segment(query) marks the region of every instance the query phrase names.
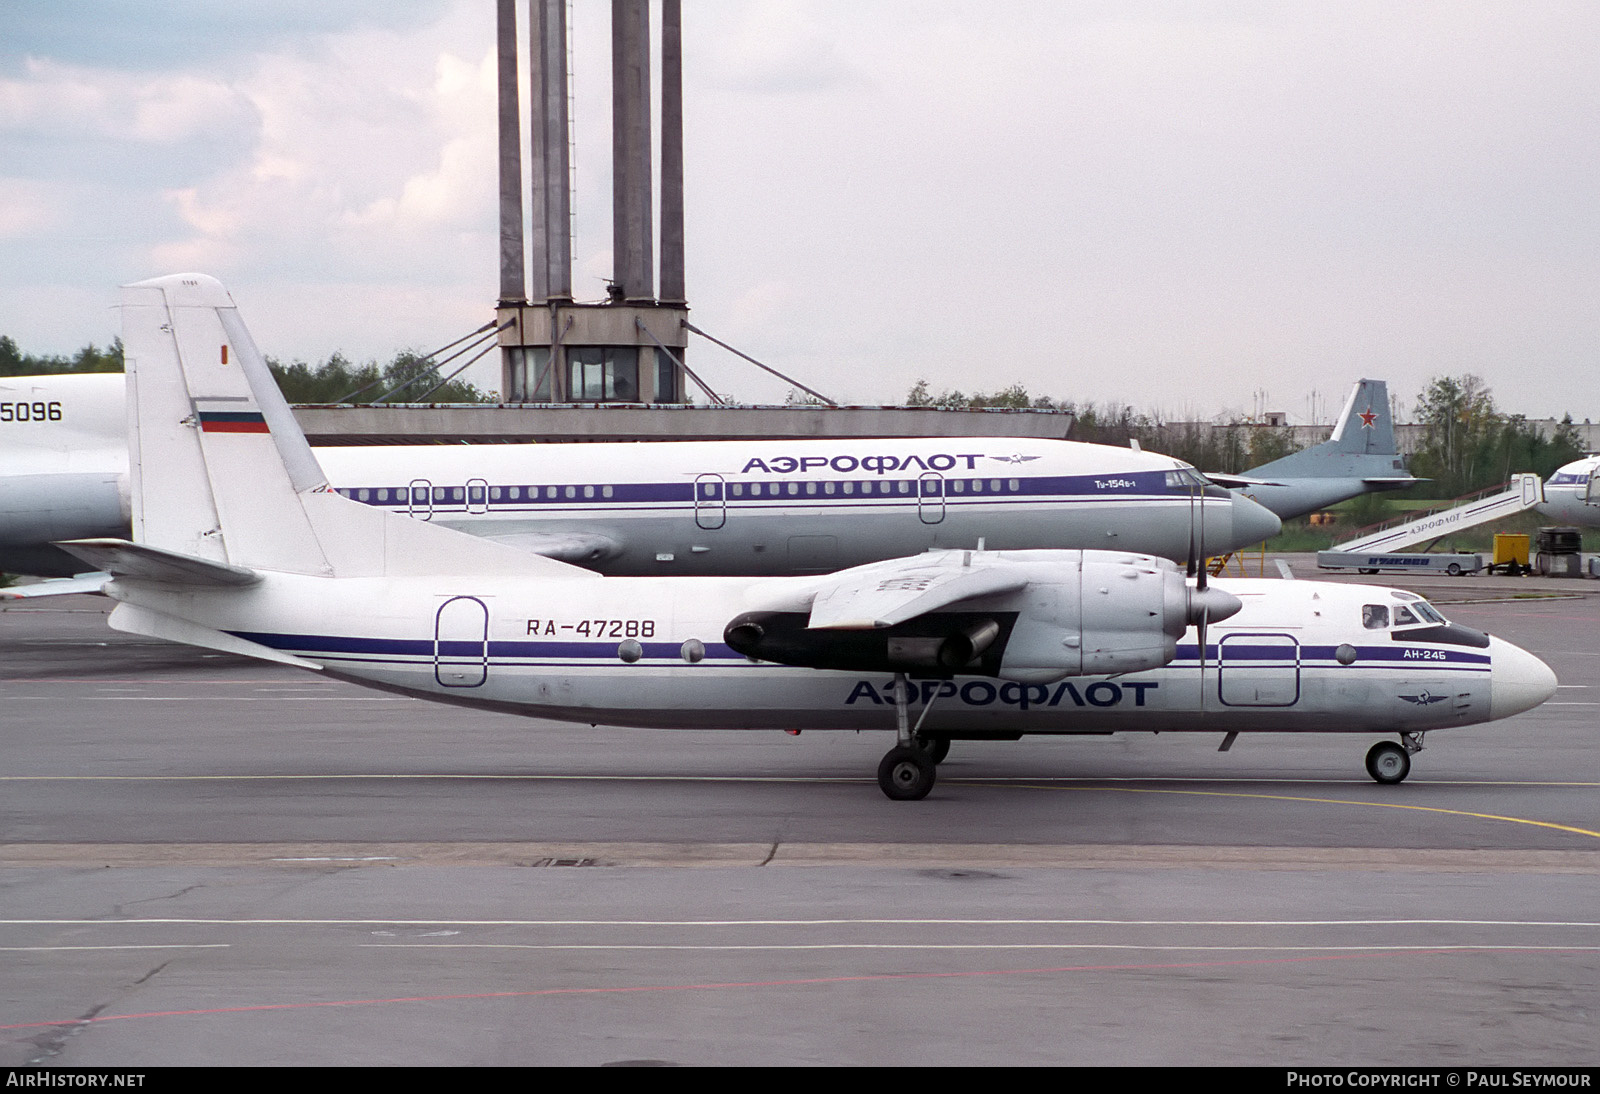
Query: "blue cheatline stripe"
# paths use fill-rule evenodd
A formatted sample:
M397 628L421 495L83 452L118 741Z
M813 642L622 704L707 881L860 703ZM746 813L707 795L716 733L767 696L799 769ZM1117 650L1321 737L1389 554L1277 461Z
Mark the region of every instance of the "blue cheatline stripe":
M1376 668L1488 669L1492 663L1489 655L1465 652L1458 649L1416 645L1408 647L1378 646L1356 646L1357 663ZM1337 646L1300 646L1297 659L1293 650L1282 646L1259 645L1241 646L1230 642L1226 647L1225 665L1243 662L1275 662L1281 664L1297 664L1302 667L1326 667L1323 662L1336 662ZM1175 662L1198 662L1200 654L1197 644L1178 645ZM1210 665L1218 664L1219 646L1207 642L1206 659ZM1424 650L1429 656L1415 656ZM1409 648L1412 656L1404 656Z
M238 631L227 633L281 651L327 656L340 660L385 660L413 664L415 659L434 660L436 645L435 640ZM525 641L477 641L448 640L438 644L439 655L447 659L487 659L500 663L518 660L557 660L578 665L617 661L617 642ZM1490 666L1489 656L1445 650L1446 659L1404 659L1390 647L1359 647L1357 664L1376 669L1470 672L1486 672ZM1283 647L1247 647L1242 651L1229 645L1229 658L1220 665L1227 667L1253 665L1323 669L1335 667L1334 647L1301 647L1300 661L1285 657ZM643 659L677 663L681 658L681 643L641 641ZM745 657L721 642L704 642L706 661L747 662ZM1198 646L1179 646L1170 668L1199 667ZM1218 668L1217 647L1208 643L1206 659L1208 668Z
M947 474L941 494L922 495L919 480L894 477L844 479L746 479L727 483L719 495L701 496L702 503L735 507L790 507L798 504L828 506L898 503L980 504L996 500L1067 501L1188 500L1188 491L1165 486L1165 472L1141 472L1128 475L1022 477L1004 474ZM477 485L470 488L485 493L470 504L485 504L497 511L525 508L692 504L696 501L695 483L587 483ZM398 486L340 487L340 492L350 497L365 489L370 494L365 504L399 507L410 505L410 484ZM436 508L468 505L465 485L430 483L423 500ZM976 479L986 483L983 492L957 492L950 488L955 481L966 483ZM861 488L856 492L821 493L823 484L832 483L837 487L847 480ZM787 493L788 484L813 483L819 485L819 493ZM892 492L882 493L878 488L884 483L892 484ZM748 492L754 484L763 487L760 496ZM376 500L380 488L391 495L383 501ZM988 490L989 482L1000 481L1000 490ZM431 496L440 489L447 497L436 499ZM901 482L909 484L906 493L898 492ZM744 493L734 494L733 485L744 487ZM489 495L494 489L502 492L497 499ZM595 492L592 497L583 496L586 488ZM517 499L509 496L512 489L519 491ZM613 493L608 497L602 493L608 486Z
M435 655L435 642L430 639L406 639L237 631L229 634L280 651L324 655L343 655L339 659L374 657L389 659L424 658L431 661ZM596 661L617 661L617 647L622 640L604 642L524 641L492 641L488 643L488 657L492 660L557 658ZM448 640L439 644L439 655L448 659L483 658L485 644L477 641ZM682 643L642 642L643 656L648 658L680 660ZM706 660L747 661L745 657L721 642L703 642Z

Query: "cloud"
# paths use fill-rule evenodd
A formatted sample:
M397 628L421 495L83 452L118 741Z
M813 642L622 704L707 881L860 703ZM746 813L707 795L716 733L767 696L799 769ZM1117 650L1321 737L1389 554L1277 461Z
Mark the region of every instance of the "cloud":
M1238 1L968 4L697 0L684 10L689 289L698 324L826 391L873 401L896 398L920 375L938 389L1025 386L1057 397L1200 407L1242 405L1265 386L1293 410L1307 390L1340 391L1356 373L1386 370L1403 396L1435 372L1474 368L1512 408L1537 413L1564 399L1579 416L1600 417L1599 395L1570 379L1600 352L1600 323L1590 302L1600 281L1600 72L1591 59L1600 8L1551 2L1347 3L1336 20L1299 6ZM442 342L487 317L496 268L492 6L478 1L354 5L94 2L91 21L69 6L22 0L0 10L0 331L17 337L71 326L35 313L33 285L103 287L180 267L207 267L237 288L271 353L316 357L333 350L384 357L399 339ZM608 4L573 8L578 296L595 299L610 268ZM758 379L717 384L765 395Z
M62 223L65 211L57 193L52 187L36 180L0 177L0 238L33 236L54 229Z

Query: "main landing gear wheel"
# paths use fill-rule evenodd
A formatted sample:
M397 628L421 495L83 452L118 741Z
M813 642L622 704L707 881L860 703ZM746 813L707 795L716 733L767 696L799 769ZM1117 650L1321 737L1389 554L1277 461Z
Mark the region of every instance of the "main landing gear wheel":
M1366 757L1366 768L1371 777L1380 784L1392 785L1402 782L1409 773L1411 763L1407 750L1398 744L1391 742L1379 742L1370 749Z
M883 793L893 801L911 801L923 799L931 790L936 780L936 764L923 749L912 746L896 746L887 752L878 766L878 780Z
M936 765L942 763L949 754L951 746L951 738L940 736L920 736L915 738L917 744L928 758Z

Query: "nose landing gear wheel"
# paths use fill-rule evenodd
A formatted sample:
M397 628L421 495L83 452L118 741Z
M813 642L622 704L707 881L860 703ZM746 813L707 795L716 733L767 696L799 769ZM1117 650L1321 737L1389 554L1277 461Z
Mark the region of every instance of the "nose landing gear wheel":
M1367 754L1365 763L1369 775L1380 784L1393 785L1401 782L1408 776L1411 763L1406 749L1392 742L1380 742L1372 747Z
M878 766L878 780L883 793L892 800L901 801L921 800L931 791L936 779L936 766L927 753L917 747L897 746L887 752Z

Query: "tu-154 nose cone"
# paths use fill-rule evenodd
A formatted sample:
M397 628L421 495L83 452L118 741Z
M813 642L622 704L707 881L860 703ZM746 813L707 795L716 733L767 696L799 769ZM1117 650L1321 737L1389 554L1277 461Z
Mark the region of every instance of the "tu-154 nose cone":
M1281 520L1276 514L1248 497L1236 493L1232 495L1231 507L1233 542L1237 548L1257 544L1278 534L1281 529Z

